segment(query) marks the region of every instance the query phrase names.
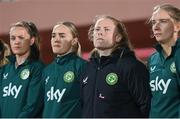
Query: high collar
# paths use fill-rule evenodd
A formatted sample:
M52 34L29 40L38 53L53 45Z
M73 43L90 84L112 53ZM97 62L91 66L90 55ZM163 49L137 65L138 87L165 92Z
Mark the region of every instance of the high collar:
M7 60L8 59L10 63L15 64L16 60L16 56L14 55L9 55L11 56L7 56ZM23 64L20 65L25 65L29 64L32 60L31 60L27 58Z
M176 50L179 48L180 48L180 38L178 38L174 46L172 46L172 51L170 55L171 56L173 56L174 55ZM154 47L157 51L157 53L158 51L161 55L162 53L163 48L162 47L159 43L154 46Z
M90 58L90 62L91 61L97 64L107 64L107 63L115 61L125 56L135 56L133 50L132 52L129 48L125 47L118 47L118 48L114 50L111 54L112 55L106 56L102 56L100 57L97 51L94 51L91 56Z
M55 62L58 64L63 64L67 62L72 59L74 59L72 58L76 56L77 55L73 52L70 53L63 56L58 56L55 58Z

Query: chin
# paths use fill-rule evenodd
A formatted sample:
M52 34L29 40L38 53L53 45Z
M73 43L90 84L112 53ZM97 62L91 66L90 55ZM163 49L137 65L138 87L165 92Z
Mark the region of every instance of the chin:
M101 50L105 50L107 48L101 47L96 47L96 49Z
M12 51L14 55L15 54L17 55L21 54L21 53L17 51Z
M156 37L156 41L160 43L164 42L163 41L163 39L157 38Z
M53 51L54 54L61 55L65 54L65 53L58 51Z
M57 51L53 51L54 54L61 54Z
M100 49L104 47L101 45L95 45L97 46L93 46L98 49Z

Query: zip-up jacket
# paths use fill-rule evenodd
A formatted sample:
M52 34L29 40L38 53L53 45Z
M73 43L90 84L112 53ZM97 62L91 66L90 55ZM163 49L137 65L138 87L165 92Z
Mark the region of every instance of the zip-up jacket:
M150 114L150 118L177 118L179 114L178 115L180 108L180 80L178 77L177 73L179 65L177 64L180 62L180 58L176 51L179 46L179 39L173 47L172 46L172 51L169 57L164 57L163 50L160 44L157 44L155 48L156 48L157 51L153 54L152 54L148 60L148 64L150 76L150 81L149 83L151 88L152 94L152 98ZM176 63L175 59L176 53L178 58L177 62ZM177 72L176 70L177 68Z
M93 54L88 64L88 65L81 78L81 99L83 110L83 117L139 117L148 117L149 110L150 106L150 100L151 96L148 81L149 83L149 75L145 65L136 59L134 53L127 48L118 48L109 56L105 56L99 57Z
M79 57L74 53L70 53L66 55L61 57L56 57L56 59L44 69L43 74L44 85L45 89L44 100L44 106L43 117L46 118L68 118L81 117L81 114L82 110L80 104L80 87L79 78L84 66L86 63L86 61Z
M175 54L175 66L176 66L176 73L177 73L177 77L179 82L178 83L179 83L179 87L180 87L180 38L178 38L177 45L176 45L176 54ZM178 118L180 118L180 106L179 106ZM180 104L179 104L180 105Z
M41 90L42 86L41 75L44 65L41 61L29 60L27 59L24 63L20 65L16 68L15 65L16 59L13 55L8 58L10 62L2 68L1 85L0 89L1 93L1 100L0 108L1 112L1 118L28 118L39 117L42 109L42 101L43 99Z

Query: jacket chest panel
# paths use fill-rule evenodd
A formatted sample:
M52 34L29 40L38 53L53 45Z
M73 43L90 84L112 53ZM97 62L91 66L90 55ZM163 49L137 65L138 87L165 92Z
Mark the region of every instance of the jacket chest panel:
M161 96L165 96L165 94L174 93L175 90L178 90L177 76L176 71L175 63L172 57L171 59L169 59L165 61L158 61L157 63L153 63L153 62L149 65L150 67L149 71L150 73L150 84L151 90L153 94L156 93L161 94L159 95L164 94ZM167 93L168 92L170 93Z
M86 74L88 75L83 79L83 88L84 94L91 96L94 92L95 94L95 98L106 101L110 101L114 100L115 101L120 99L123 100L127 99L128 93L129 93L127 89L127 85L125 80L121 75L121 70L120 72L118 67L117 69L114 64L114 67L113 65L110 67L106 67L98 69L98 67L95 71L95 69L90 70L92 71Z

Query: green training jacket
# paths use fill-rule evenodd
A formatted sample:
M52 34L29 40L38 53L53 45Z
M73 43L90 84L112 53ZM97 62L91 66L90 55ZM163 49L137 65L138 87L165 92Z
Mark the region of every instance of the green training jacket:
M64 118L77 117L81 117L81 113L80 96L80 88L79 77L86 63L86 61L77 56L75 53L70 53L66 55L61 57L56 57L56 59L44 69L43 73L43 77L45 90L44 106L43 117L46 118L50 118L48 117L55 118Z
M162 52L163 52L162 47L159 45L156 46L156 48L157 52L156 52L149 58L148 62L150 77L150 85L152 93L152 99L151 104L150 117L161 118L177 118L180 105L180 81L178 77L176 69L177 69L177 67L175 63L175 57L177 52L176 52L180 44L179 39L176 43L175 46L172 47L172 50L171 55L165 58ZM178 55L178 62L180 62L180 55Z
M15 56L10 56L9 59L10 63L4 66L2 70L1 83L0 92L1 90L1 100L0 106L1 116L3 118L15 118L22 117L27 118L32 117L39 117L40 115L42 104L43 96L41 90L42 92L42 79L41 81L42 70L44 66L42 62L38 61L27 60L21 65L16 68L15 67L15 63L16 59Z

